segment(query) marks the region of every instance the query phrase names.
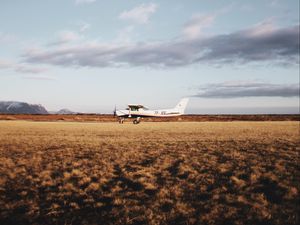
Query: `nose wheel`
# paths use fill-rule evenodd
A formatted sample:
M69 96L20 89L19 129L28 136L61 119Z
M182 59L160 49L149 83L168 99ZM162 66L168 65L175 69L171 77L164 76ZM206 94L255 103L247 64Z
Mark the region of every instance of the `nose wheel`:
M137 117L137 118L133 120L133 124L139 124L140 122L140 117Z

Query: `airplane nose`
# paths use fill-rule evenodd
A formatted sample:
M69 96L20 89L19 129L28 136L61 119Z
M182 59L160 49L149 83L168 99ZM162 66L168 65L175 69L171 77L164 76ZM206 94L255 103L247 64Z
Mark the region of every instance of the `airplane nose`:
M121 111L122 110L117 110L116 113L117 116L121 116L126 114Z

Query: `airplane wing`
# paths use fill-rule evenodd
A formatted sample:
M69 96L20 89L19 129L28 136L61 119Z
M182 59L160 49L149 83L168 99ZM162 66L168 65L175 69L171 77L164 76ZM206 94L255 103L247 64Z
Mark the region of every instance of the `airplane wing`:
M128 107L131 108L137 108L140 109L138 108L149 109L143 105L139 104L128 104Z

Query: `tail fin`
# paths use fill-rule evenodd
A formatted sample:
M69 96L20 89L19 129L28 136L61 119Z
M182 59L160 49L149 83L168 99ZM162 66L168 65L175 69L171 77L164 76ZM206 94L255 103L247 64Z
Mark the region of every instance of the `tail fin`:
M175 109L179 111L179 113L184 114L184 112L189 100L188 98L184 98L182 99L181 99L179 103L175 106Z

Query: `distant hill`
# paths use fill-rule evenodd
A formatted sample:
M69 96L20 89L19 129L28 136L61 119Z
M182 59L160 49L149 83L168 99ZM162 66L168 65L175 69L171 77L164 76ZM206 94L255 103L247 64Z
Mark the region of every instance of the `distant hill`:
M42 105L38 104L30 104L25 102L9 101L0 101L0 114L48 114L48 112Z
M60 114L64 115L69 114L77 114L77 113L72 111L68 109L62 109L58 111L53 114Z

